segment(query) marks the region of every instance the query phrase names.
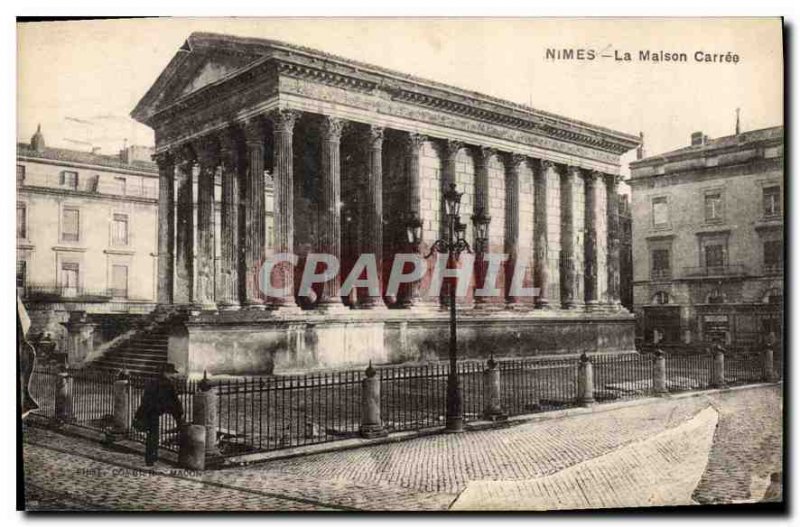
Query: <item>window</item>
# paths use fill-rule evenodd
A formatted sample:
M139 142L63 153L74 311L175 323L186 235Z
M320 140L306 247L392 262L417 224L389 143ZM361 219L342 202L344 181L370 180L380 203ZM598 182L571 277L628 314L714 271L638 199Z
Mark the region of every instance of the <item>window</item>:
M113 214L112 227L112 245L119 246L128 246L128 216L125 214L117 214Z
M18 163L16 170L17 183L21 185L22 184L24 184L26 171L26 167L23 165L19 165Z
M720 221L723 217L722 212L722 198L721 193L717 192L705 194L705 220L708 222Z
M720 304L724 303L725 299L724 295L721 293L719 289L714 289L708 294L707 299L707 303L712 304Z
M128 267L125 265L112 265L112 274L111 278L112 282L111 293L113 297L123 298L127 298L128 292Z
M720 244L709 244L705 246L705 264L707 268L720 268L724 266L724 246Z
M126 195L126 178L124 177L115 177L114 179L117 189L118 193L122 195Z
M669 217L668 206L666 197L660 197L658 198L654 198L652 202L652 207L653 227L663 227L669 225Z
M26 204L18 201L17 206L17 213L16 217L17 229L17 239L27 239L27 215Z
M763 255L765 272L769 273L774 272L782 272L783 268L783 251L782 242L779 240L771 240L769 241L765 241L763 245Z
M770 186L768 187L764 187L762 191L763 195L763 202L764 216L767 217L781 216L781 209L780 186Z
M661 305L668 304L670 300L669 294L663 291L659 291L653 296L652 303L654 304Z
M62 296L69 297L75 296L77 294L79 285L79 263L70 263L64 262L61 266L61 292Z
M16 288L25 288L26 284L27 276L27 262L24 260L18 260L16 266Z
M80 223L80 213L79 209L72 207L64 207L62 211L62 241L71 242L79 241Z
M654 249L651 254L652 258L651 261L652 267L651 278L668 278L670 275L670 253L668 249Z
M66 170L61 172L60 183L62 185L72 189L77 189L78 185L78 173L75 171L68 171Z

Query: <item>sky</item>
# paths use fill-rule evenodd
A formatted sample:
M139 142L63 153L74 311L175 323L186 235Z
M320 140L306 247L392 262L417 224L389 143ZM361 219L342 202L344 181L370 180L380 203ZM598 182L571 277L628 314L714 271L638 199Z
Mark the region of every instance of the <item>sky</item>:
M781 23L779 19L538 19L527 18L395 19L164 18L131 20L18 23L18 141L27 142L40 123L48 145L85 150L100 146L102 153L115 153L126 144L153 145L153 131L131 119L128 115L193 30L282 40L483 93L631 134L644 133L647 156L688 145L691 132L702 131L711 137L733 134L736 108L740 108L743 131L783 124L783 85ZM594 50L599 55L629 52L634 60L628 63L599 57L592 61L559 61L546 59L546 49L581 48ZM688 54L688 63L657 63L637 61L639 50L663 50ZM693 58L695 51L738 55L739 62L697 63ZM624 163L635 157L633 151L622 158Z

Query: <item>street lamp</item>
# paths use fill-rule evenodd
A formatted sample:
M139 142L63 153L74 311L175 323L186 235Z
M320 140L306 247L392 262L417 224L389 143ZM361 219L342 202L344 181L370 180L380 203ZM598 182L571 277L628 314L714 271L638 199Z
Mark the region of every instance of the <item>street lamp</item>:
M456 284L451 282L449 289L450 331L449 350L449 359L450 365L447 383L446 419L445 432L463 432L463 420L462 397L457 369L457 331L456 308ZM455 184L450 184L448 190L444 192L445 208L445 221L447 222L446 237L435 241L426 259L435 252L448 255L448 263L457 263L463 251L472 252L468 243L465 238L466 230L466 224L460 222L460 204L463 193L457 192Z

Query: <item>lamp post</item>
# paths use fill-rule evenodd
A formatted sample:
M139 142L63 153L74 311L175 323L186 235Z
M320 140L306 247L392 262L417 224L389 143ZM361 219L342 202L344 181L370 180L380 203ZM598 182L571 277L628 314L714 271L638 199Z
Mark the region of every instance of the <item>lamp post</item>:
M456 307L456 284L451 282L449 288L450 335L449 344L449 359L450 365L447 383L447 405L445 432L463 432L463 418L462 397L457 369L457 330ZM448 263L457 263L463 251L472 252L465 237L466 231L466 224L460 222L460 204L463 193L457 192L455 184L451 184L448 190L444 192L445 208L445 221L447 222L446 237L435 241L429 253L425 258L430 257L434 252L448 255ZM477 240L481 250L485 244L485 237L488 218L480 211L473 219L478 235Z

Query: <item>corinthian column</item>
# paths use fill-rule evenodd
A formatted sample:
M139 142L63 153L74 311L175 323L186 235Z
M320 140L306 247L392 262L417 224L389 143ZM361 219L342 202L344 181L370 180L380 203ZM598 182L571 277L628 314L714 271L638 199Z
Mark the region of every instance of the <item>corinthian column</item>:
M341 261L341 216L340 143L344 122L337 118L325 116L322 123L321 174L321 193L322 197L321 210L322 216L320 224L320 245L317 252L328 254ZM340 277L338 273L323 284L317 307L326 311L345 309L340 296Z
M597 243L597 214L596 181L600 177L600 173L593 171L585 174L585 240L584 251L585 285L585 302L587 310L596 310L598 303L598 266Z
M620 264L619 217L618 188L619 176L615 175L607 175L605 179L607 196L607 260L608 304L613 308L617 309L621 307L620 298Z
M274 254L294 254L293 171L293 130L300 113L289 109L274 111L270 116L273 124L274 136L274 170L273 180L274 194L273 198L274 236ZM289 262L281 262L274 267L272 274L272 286L282 291L281 296L270 298L271 304L282 311L299 311L294 295L294 270Z
M576 273L575 250L574 197L576 177L580 174L580 169L576 167L569 167L561 173L560 179L561 213L561 256L560 260L561 284L561 304L566 309L574 309L578 303L576 297Z
M199 164L197 217L197 281L195 302L204 310L216 310L215 295L215 262L214 223L215 219L214 208L215 203L214 188L214 182L218 160L218 145L214 138L200 141L196 147Z
M475 193L475 215L482 213L488 217L490 208L489 196L490 192L489 183L489 160L497 153L494 149L487 147L479 147L476 152ZM475 288L484 287L488 264L485 258L486 253L491 251L492 238L487 228L487 237L484 247L478 247L477 240L475 242L476 249L475 272ZM475 309L482 309L488 305L487 297L481 296L474 296Z
M541 160L539 168L534 175L535 179L534 184L535 188L534 205L534 228L535 250L534 255L535 285L539 290L539 295L536 300L536 309L549 309L548 285L549 287L548 240L548 172L554 166L552 162L545 160Z
M181 149L177 163L177 207L176 252L176 266L174 296L174 302L187 306L193 303L194 297L194 208L193 169L195 161L194 151L188 145Z
M384 128L376 126L370 126L367 137L368 141L369 162L368 166L369 170L368 176L366 217L364 221L364 245L374 256L377 264L378 282L382 288L383 280L383 217L382 184L382 152L384 137ZM382 298L368 295L361 300L360 306L368 309L385 308Z
M409 221L413 219L421 221L420 173L420 158L422 146L428 138L424 135L409 133L405 141L405 163L408 187L405 220ZM401 307L408 308L422 304L422 299L420 293L420 282L416 281L408 284L407 292L400 300ZM415 251L419 253L422 249L422 239L418 247L409 247L409 252ZM406 225L403 225L402 231L405 240Z
M505 274L506 296L506 306L512 309L519 306L519 298L513 295L510 287L515 273L519 255L519 226L520 222L519 207L520 185L520 167L526 157L519 154L510 154L507 158L506 164L505 207L505 231L504 252L508 254L507 269Z
M259 288L259 276L264 255L265 224L264 181L264 136L262 124L259 119L254 119L246 123L245 130L245 135L247 154L247 166L244 195L245 199L244 266L245 294L244 303L247 308L254 309L264 309L264 301Z
M155 156L159 171L158 228L158 277L157 300L160 306L172 305L173 299L174 246L175 240L174 217L174 179L175 165L173 157L168 153L163 153Z
M239 226L240 192L239 188L240 166L240 154L238 136L234 129L230 128L222 132L220 136L220 151L222 186L220 244L220 283L218 289L219 296L218 303L220 309L229 310L239 309L239 245L240 233Z

